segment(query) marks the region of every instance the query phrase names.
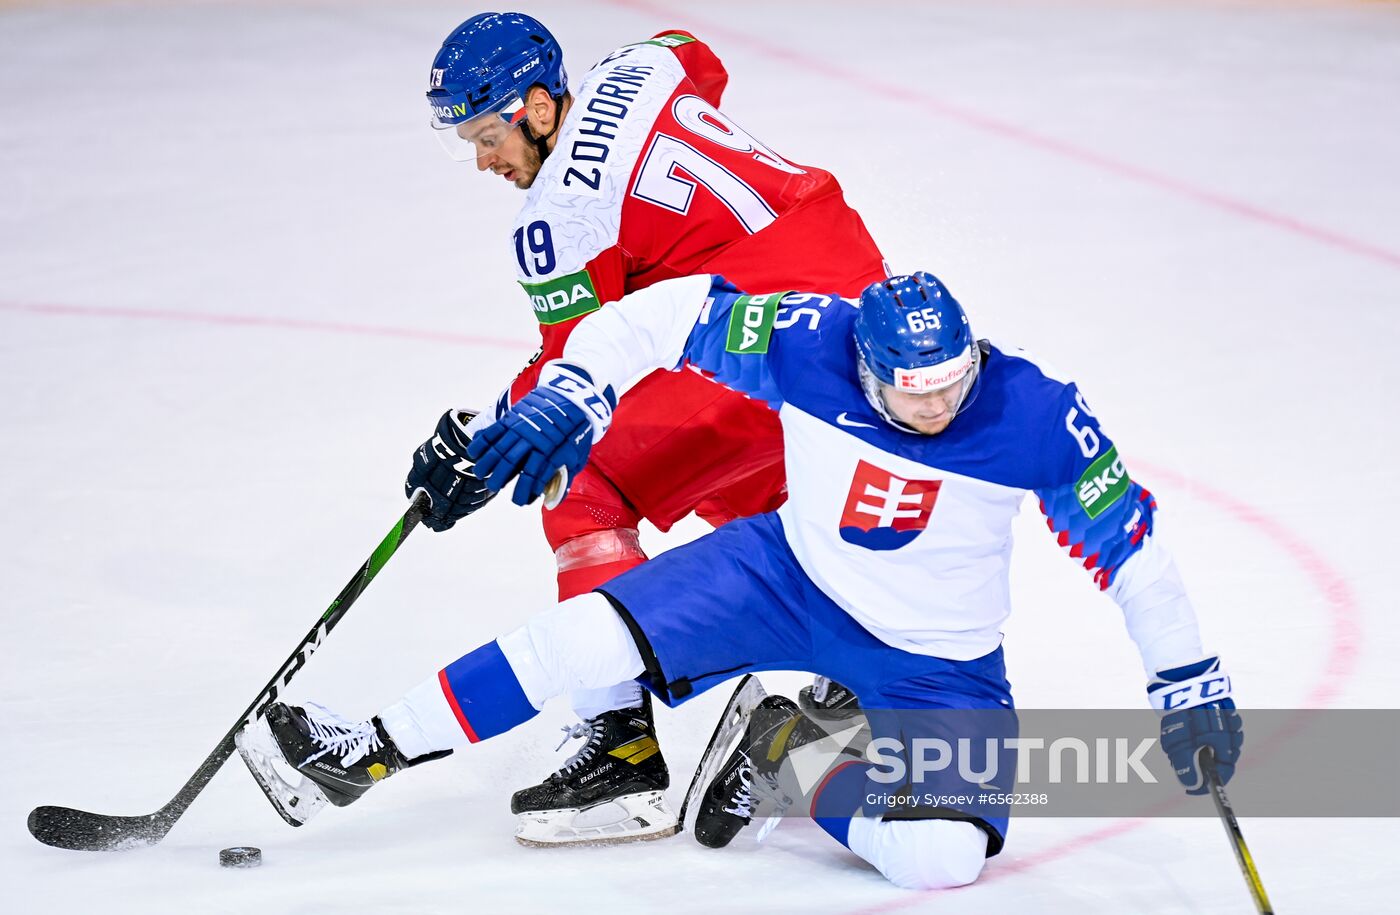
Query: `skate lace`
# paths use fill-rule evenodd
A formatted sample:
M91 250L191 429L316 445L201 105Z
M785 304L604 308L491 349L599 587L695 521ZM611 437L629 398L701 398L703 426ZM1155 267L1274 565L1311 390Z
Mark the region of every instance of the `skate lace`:
M729 805L723 808L724 812L748 819L751 818L755 801L753 795L753 768L752 761L746 753L741 752L743 762L739 770L738 785L729 801Z
M592 760L600 748L603 736L602 729L594 725L592 721L586 721L575 725L566 725L561 728L566 734L556 747L556 752L572 739L587 737L588 741L555 772L556 777L567 777Z
M303 707L310 732L310 739L322 750L306 759L308 763L329 754L339 755L342 765L348 767L382 746L378 732L372 721L355 722L344 718L317 704L306 702Z

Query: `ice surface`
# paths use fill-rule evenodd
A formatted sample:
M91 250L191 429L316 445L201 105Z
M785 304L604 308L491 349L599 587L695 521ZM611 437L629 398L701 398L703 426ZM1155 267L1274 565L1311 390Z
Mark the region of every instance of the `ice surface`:
M38 846L23 828L28 809L44 802L135 815L165 803L398 515L409 454L446 406L486 404L533 349L534 322L513 282L506 227L520 199L514 189L445 158L425 128L424 75L441 37L476 9L456 3L0 3L0 537L5 786L0 795L0 868L7 912L217 912L698 911L1249 912L1250 902L1217 822L1020 820L977 886L933 896L901 892L802 822L717 854L683 838L626 848L539 851L514 845L508 791L551 768L562 704L513 734L386 784L373 798L295 831L283 825L234 761L159 848L100 856ZM1136 472L1161 500L1160 525L1193 589L1209 644L1224 655L1244 706L1393 706L1400 684L1393 576L1400 312L1400 10L1388 3L706 2L529 3L557 31L575 78L611 47L679 26L708 39L732 72L725 110L780 152L836 172L897 270L932 268L968 306L978 332L1016 341L1074 372ZM292 687L348 714L371 713L433 670L550 601L553 569L532 514L499 504L448 535L415 534ZM1031 507L1022 524L1007 661L1021 706L1140 705L1143 676L1114 609L1055 548ZM1378 912L1393 907L1395 822L1253 820L1243 826L1280 912ZM718 690L660 718L679 793L728 690ZM250 873L218 869L219 848L260 845L265 866ZM771 690L797 686L798 675L765 677ZM692 524L652 550L701 532Z

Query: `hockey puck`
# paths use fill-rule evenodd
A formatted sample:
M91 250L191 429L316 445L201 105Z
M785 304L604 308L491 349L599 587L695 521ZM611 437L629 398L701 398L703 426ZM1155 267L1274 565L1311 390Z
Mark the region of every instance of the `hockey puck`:
M222 849L219 854L219 862L222 867L231 868L248 868L261 866L262 858L261 851L258 847L241 846Z

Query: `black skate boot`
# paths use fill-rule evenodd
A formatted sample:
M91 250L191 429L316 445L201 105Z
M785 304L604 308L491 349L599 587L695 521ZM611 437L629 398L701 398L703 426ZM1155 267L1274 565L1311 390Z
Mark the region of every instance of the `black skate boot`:
M296 827L303 824L328 804L344 807L359 799L376 783L409 766L451 754L448 750L408 760L399 752L377 717L361 722L351 722L312 702L298 708L278 702L269 706L263 718L236 734L235 742L243 759L280 816Z
M641 707L609 711L580 724L565 728L569 737L585 737L586 743L564 766L537 785L515 792L510 809L519 816L516 838L523 845L606 844L666 837L677 832L677 820L663 796L669 785L669 773L654 735L649 695Z
M811 686L802 688L798 695L799 706L808 716L828 729L841 729L855 723L851 720L862 713L858 699L850 689L839 683L818 675Z
M742 829L750 824L756 809L761 801L777 801L769 806L784 807L777 783L777 775L784 759L794 749L824 738L827 734L820 726L806 717L792 701L783 696L774 695L764 698L753 712L738 745L705 792L693 826L696 840L707 847L718 848L727 846Z

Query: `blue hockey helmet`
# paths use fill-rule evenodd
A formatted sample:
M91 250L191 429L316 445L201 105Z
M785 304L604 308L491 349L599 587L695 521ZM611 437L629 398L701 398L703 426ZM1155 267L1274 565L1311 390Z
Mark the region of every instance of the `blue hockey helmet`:
M896 276L873 283L862 292L854 329L861 385L872 406L889 422L906 430L911 428L891 414L884 393L884 386L901 393L917 395L941 390L953 395L952 408L954 414L969 405L980 362L979 350L963 308L937 278L925 271L910 275Z
M549 31L534 18L524 14L486 12L468 19L449 35L433 60L427 97L431 110L431 124L454 160L476 159L479 149L495 148L500 139L524 119L524 102L530 88L539 84L556 100L569 91L561 47Z

